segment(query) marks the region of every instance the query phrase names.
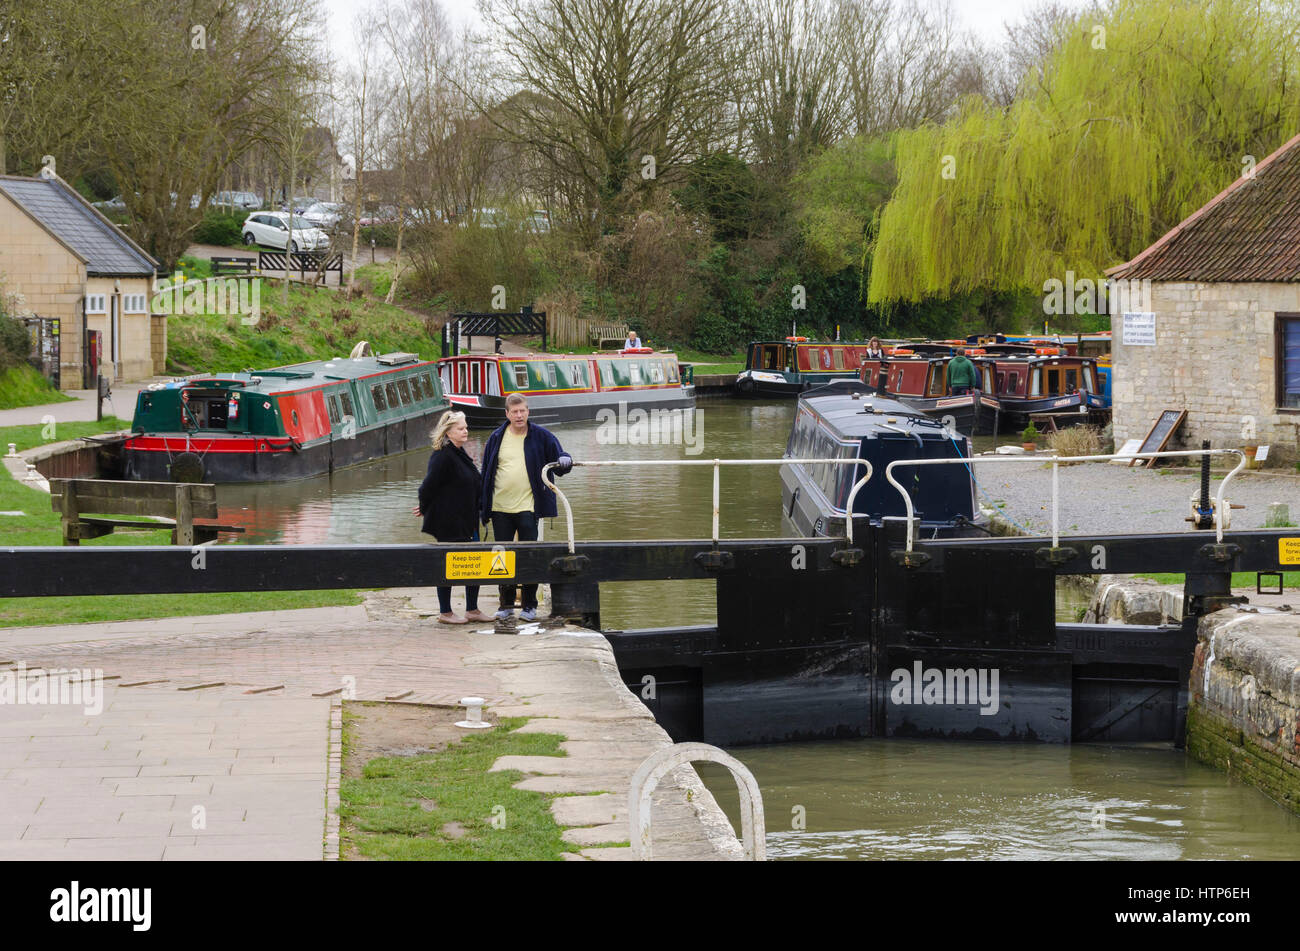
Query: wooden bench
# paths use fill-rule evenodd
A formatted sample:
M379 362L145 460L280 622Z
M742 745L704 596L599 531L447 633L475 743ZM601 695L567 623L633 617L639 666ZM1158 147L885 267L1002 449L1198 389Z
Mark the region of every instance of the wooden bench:
M258 259L253 257L233 256L224 257L220 256L212 256L210 260L212 277L217 277L226 274L234 274L241 273L245 275L251 275L258 263Z
M110 534L119 529L153 531L163 528L172 528L172 544L190 547L215 540L220 532L242 533L243 527L194 523L194 517L215 518L218 514L214 484L148 482L77 479L50 479L52 509L61 515L64 545L79 545L81 540L95 538ZM142 517L147 520L106 517L123 515Z
M594 324L589 327L589 337L592 344L602 349L617 349L621 348L626 339L628 330L627 325L613 324Z

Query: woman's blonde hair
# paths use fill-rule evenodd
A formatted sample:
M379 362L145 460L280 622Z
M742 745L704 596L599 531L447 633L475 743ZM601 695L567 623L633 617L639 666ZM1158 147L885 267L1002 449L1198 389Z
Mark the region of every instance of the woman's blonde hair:
M465 413L460 411L449 411L442 416L432 432L432 445L435 450L440 450L449 442L447 434L451 427L466 420Z

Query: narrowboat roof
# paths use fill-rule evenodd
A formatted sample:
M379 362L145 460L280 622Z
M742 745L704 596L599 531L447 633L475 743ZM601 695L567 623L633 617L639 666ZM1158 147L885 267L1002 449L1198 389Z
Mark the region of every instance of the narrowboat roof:
M927 416L915 408L895 399L877 395L874 389L857 381L842 380L805 390L799 397L801 403L805 402L836 431L847 438L856 438L873 434L883 426L907 424L940 433L945 432L942 423Z
M631 359L643 359L658 358L677 359L677 354L672 351L662 351L625 353L620 351L600 351L588 354L553 354L549 353L531 354L511 354L463 353L440 358L439 363L457 360L482 360L498 362L505 361L584 361L596 358Z
M313 361L261 370L208 374L170 381L157 389L172 389L205 384L223 386L241 385L241 389L250 392L280 392L312 388L333 383L423 366L434 366L436 362L423 360L414 354L401 353L359 358L341 358L325 361Z

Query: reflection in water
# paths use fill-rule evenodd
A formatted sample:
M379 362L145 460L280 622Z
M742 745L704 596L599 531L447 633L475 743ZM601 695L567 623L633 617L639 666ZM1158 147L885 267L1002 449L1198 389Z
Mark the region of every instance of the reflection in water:
M1300 821L1257 792L1168 748L1023 745L875 739L744 748L734 751L755 773L763 792L769 824L768 853L777 858L1300 858ZM287 484L219 487L220 521L248 527L243 543L316 544L418 543L426 540L412 511L429 456L424 450L386 458L319 478ZM577 469L560 483L573 505L578 539L708 537L711 525L711 471L708 467ZM701 401L702 454L687 457L684 446L602 446L596 423L557 426L554 430L575 459L778 458L784 447L795 403ZM713 622L715 613L712 581L660 581L602 585L602 620L609 629ZM721 526L724 537L769 537L781 534L780 481L776 467L739 467L722 470ZM727 773L698 767L731 816L737 816L734 784ZM1058 601L1058 620L1077 620L1081 599L1065 590ZM472 433L467 450L478 461L487 433ZM795 805L806 812L806 830L789 830ZM546 538L562 538L563 517L545 525Z
M731 751L752 770L762 789L768 825L767 848L772 858L926 859L1275 859L1300 857L1300 820L1254 790L1169 748L1040 745L875 739L742 748ZM700 764L697 770L738 829L736 786L725 769ZM801 830L791 827L800 814L807 825Z

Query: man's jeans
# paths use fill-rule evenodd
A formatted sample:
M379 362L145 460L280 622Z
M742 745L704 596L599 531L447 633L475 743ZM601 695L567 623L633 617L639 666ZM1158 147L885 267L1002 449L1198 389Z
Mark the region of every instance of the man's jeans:
M519 541L536 541L538 537L538 519L534 512L505 513L493 511L491 514L494 537L497 542L503 544L513 541L517 536ZM527 610L536 610L538 606L537 596L538 584L524 584L522 588L522 609ZM516 584L499 585L501 609L513 609L515 605Z

